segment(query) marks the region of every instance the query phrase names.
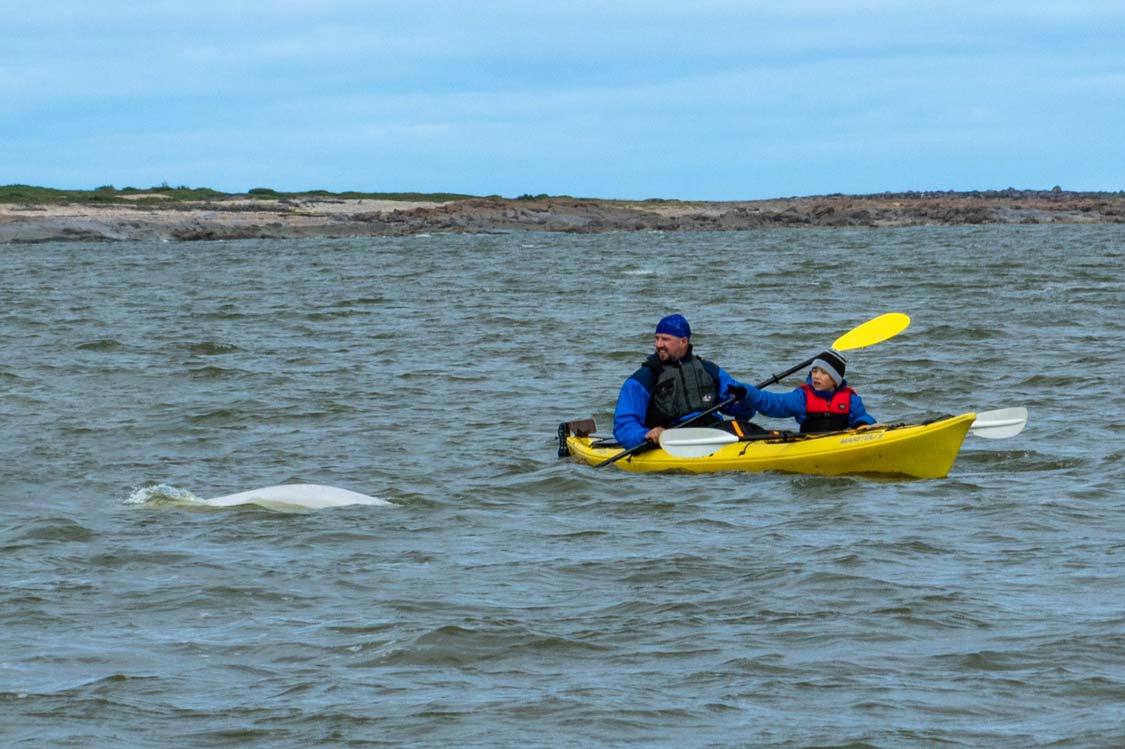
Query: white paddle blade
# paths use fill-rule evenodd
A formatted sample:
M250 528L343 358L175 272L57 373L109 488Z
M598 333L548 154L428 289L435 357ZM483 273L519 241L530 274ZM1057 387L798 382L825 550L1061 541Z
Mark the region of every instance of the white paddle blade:
M1028 409L1024 407L1016 407L978 413L977 417L970 426L970 434L979 437L994 439L1008 438L1018 435L1025 428L1028 418Z
M719 429L703 428L680 428L664 430L661 434L659 440L661 448L671 455L678 457L690 458L701 457L712 454L724 445L734 443L739 441L737 436Z

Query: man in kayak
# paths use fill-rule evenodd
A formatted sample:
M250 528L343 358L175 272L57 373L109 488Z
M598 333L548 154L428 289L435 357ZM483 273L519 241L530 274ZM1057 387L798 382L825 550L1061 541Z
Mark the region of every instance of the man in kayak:
M788 393L771 393L748 385L744 402L764 415L772 417L794 417L803 433L818 433L844 430L875 424L876 420L866 410L860 397L845 381L846 360L843 353L828 348L814 359L805 384Z
M623 448L631 449L647 441L655 443L664 429L681 424L693 415L707 410L727 400L743 398L749 387L736 380L715 364L694 355L690 341L691 331L688 321L681 314L673 314L660 319L655 332L655 351L625 382L621 388L614 415L614 436ZM748 423L755 412L746 400L736 401L721 410L738 420L723 423L717 413L711 414L706 421L691 426L723 426L740 435L745 431L758 432L761 428Z

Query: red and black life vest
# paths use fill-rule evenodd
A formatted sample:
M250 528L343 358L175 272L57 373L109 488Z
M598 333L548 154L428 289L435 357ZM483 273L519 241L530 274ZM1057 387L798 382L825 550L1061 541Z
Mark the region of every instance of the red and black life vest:
M800 428L800 433L812 433L838 431L848 429L851 397L854 392L850 387L845 386L837 389L829 400L820 397L812 387L807 383L801 386L804 392L807 416Z

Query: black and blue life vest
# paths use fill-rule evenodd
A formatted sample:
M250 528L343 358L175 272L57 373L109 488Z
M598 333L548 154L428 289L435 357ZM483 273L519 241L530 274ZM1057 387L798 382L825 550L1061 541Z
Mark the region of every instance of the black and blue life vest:
M719 371L717 365L693 355L690 350L684 358L676 362L661 362L655 354L649 356L638 371L633 376L651 393L645 420L645 427L669 427L690 413L707 410L718 403Z

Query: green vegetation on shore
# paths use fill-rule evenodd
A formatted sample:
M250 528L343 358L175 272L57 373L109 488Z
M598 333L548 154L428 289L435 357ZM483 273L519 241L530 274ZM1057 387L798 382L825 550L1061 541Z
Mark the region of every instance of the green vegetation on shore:
M166 184L145 189L126 187L119 189L109 184L92 190L67 190L18 184L0 186L0 203L53 204L98 203L148 203L189 202L230 198L245 198L261 200L323 199L348 200L364 199L441 202L473 198L478 196L450 193L383 192L361 192L351 191L336 193L325 190L314 190L299 192L284 192L262 187L254 188L245 193L227 193L204 187L194 188L186 186L172 187Z

